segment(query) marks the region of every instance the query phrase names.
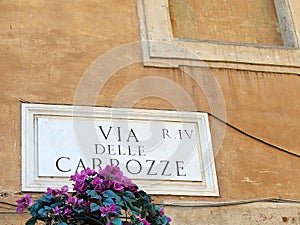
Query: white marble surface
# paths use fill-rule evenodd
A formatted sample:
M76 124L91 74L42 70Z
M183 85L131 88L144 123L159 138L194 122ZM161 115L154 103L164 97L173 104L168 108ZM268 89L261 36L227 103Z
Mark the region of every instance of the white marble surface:
M119 165L126 176L132 179L143 189L152 194L211 196L219 196L218 187L207 114L203 113L156 110L132 109L77 106L38 104L22 104L22 191L44 191L48 186L57 187L67 184L72 188L68 177L76 172L88 167L98 169L110 164Z

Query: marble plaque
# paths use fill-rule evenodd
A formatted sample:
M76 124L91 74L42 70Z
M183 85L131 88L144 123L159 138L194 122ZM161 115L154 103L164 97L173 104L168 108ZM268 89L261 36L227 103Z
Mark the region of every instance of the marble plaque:
M132 179L142 188L153 194L200 195L214 196L218 195L218 190L207 113L154 110L113 108L39 104L22 104L22 191L45 191L48 186L57 187L68 184L72 187L69 181L69 176L88 167L98 170L108 165L118 165L125 175Z

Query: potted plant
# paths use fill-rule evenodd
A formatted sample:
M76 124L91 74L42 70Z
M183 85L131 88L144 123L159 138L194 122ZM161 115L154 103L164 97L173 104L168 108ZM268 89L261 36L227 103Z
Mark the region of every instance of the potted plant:
M17 201L18 205L16 212L22 213L27 207L32 217L27 221L26 225L34 225L38 221L42 221L47 225L142 225L169 225L171 219L164 214L163 208L152 203L152 199L144 190L139 190L137 185L132 182L128 177L124 176L119 167L115 166L107 166L98 172L89 168L73 175L69 178L74 182L72 194L68 192L68 186L64 186L60 189L53 189L49 187L44 195L33 203L29 193Z

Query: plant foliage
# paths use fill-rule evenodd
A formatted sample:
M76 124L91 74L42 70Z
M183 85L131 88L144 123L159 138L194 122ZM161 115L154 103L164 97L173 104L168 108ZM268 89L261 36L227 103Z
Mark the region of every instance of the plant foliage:
M17 201L18 205L17 212L22 213L27 207L32 217L27 221L26 225L35 225L37 221L42 221L47 225L140 225L169 225L171 219L164 214L163 208L152 203L152 198L146 192L139 190L137 185L135 184L120 171L119 167L113 166L108 166L98 172L89 168L73 175L69 178L74 182L73 187L74 192L68 194L68 186L64 186L60 189L47 188L47 192L33 203L29 193Z

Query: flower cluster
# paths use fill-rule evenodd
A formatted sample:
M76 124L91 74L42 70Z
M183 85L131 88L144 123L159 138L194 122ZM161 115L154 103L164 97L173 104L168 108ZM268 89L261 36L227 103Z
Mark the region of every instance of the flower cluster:
M69 178L74 181L73 188L73 192L68 194L68 186L64 186L60 189L56 189L48 188L45 194L33 204L29 194L17 200L18 206L16 211L21 214L25 208L28 208L32 217L27 221L26 225L34 225L38 221L42 221L49 225L80 225L82 224L91 225L169 225L171 219L165 215L162 207L154 205L150 196L142 190L138 190L138 186L133 183L128 177L124 176L118 166L107 166L98 172L89 168L73 175Z

